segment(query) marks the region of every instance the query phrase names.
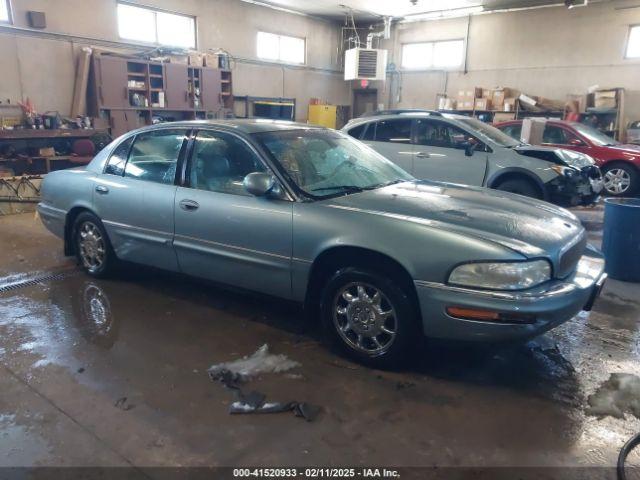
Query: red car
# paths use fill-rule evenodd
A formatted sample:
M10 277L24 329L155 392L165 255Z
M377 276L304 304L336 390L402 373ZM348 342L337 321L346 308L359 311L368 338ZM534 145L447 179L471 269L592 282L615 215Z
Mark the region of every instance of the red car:
M589 155L594 158L603 173L605 190L610 196L627 196L632 195L640 191L640 146L623 144L617 141L594 128L580 123L555 120L547 120L543 134L543 145L578 151ZM522 120L515 120L498 123L494 126L513 138L520 140Z

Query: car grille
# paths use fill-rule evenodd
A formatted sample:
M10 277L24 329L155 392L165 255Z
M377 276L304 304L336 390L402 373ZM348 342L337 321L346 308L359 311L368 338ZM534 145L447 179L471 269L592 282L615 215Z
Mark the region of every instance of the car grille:
M574 271L579 260L583 254L587 243L587 235L583 232L581 236L574 245L573 245L560 256L558 267L557 277L564 278Z

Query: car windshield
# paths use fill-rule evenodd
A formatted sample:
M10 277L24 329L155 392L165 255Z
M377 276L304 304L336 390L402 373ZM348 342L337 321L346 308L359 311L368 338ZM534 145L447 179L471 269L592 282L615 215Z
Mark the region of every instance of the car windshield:
M484 137L492 142L504 147L512 148L521 144L522 143L514 139L500 130L486 123L474 118L464 118L462 119L457 119L458 121L474 131L479 137Z
M261 143L295 185L308 195L318 198L347 194L380 187L413 179L412 176L365 145L339 132L316 129L264 132L253 135Z
M621 143L617 141L598 130L592 127L579 123L571 123L572 127L581 135L597 146L605 146L618 145Z

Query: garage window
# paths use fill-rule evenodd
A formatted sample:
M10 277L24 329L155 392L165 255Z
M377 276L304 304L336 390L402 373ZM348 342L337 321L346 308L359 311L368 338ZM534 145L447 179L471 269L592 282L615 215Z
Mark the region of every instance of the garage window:
M464 53L464 40L453 40L451 41L446 41L415 43L405 44L402 48L402 67L408 69L436 69L460 67L462 65Z
M630 28L626 52L626 58L640 58L640 25L637 25Z
M183 48L196 48L195 18L190 16L166 12L145 7L136 6L125 3L118 3L117 9L119 36L124 39Z
M9 4L9 0L0 0L0 23L11 23L11 16Z
M300 38L264 32L258 32L257 37L257 56L262 59L287 63L301 64L305 63L305 38Z

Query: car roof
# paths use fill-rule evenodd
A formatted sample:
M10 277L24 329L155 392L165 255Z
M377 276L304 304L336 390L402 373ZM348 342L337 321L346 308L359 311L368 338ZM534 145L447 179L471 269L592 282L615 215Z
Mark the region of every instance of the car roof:
M394 114L383 113L360 117L350 120L346 126L350 128L365 123L369 123L375 121L394 119L419 118L432 118L442 120L456 120L469 119L470 117L465 115L446 113L423 111L403 111L405 112Z
M546 122L547 123L558 124L568 126L572 126L577 124L580 122L572 122L550 118L545 118ZM502 122L498 122L493 125L498 126L517 125L522 123L524 119L516 119L512 120L507 120ZM537 117L539 118L543 118L545 117Z
M324 129L323 127L283 120L259 119L236 119L214 120L204 120L182 121L156 124L156 125L142 128L141 131L151 130L155 128L170 127L185 127L192 128L215 127L233 130L243 133L248 134L271 131Z

